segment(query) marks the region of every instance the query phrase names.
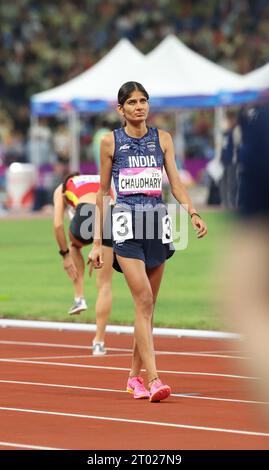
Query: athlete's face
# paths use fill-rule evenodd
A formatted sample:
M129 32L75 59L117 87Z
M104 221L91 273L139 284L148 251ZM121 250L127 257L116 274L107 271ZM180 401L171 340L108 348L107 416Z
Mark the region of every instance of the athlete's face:
M124 103L123 105L118 105L118 109L120 113L126 121L130 121L138 123L138 122L145 121L147 118L149 110L149 105L147 99L141 91L135 90L130 96Z

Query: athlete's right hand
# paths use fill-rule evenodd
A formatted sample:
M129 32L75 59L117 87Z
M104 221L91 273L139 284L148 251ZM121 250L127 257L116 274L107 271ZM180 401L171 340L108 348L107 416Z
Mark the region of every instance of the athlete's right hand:
M63 263L64 269L72 281L75 281L77 278L78 273L74 262L70 254L67 254L63 259Z
M91 277L93 268L95 269L99 269L102 268L103 264L104 264L103 259L102 245L94 245L91 251L88 256L89 271L89 274Z

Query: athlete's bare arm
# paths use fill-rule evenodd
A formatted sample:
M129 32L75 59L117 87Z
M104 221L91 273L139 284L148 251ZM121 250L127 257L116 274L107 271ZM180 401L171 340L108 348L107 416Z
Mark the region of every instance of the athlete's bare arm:
M192 216L192 214L197 213L197 210L195 209L186 189L180 178L178 170L176 166L175 159L175 155L173 141L171 135L167 132L159 129L159 138L161 147L164 153L164 164L167 175L170 183L171 189L173 195L179 203L187 206L189 214ZM199 239L206 235L207 231L206 225L202 219L198 216L194 215L191 219L193 227L197 230L197 235Z
M62 189L62 185L59 185L54 192L53 198L54 204L54 234L60 250L67 251L68 245L64 229L64 215L66 206L64 200ZM63 266L68 275L72 280L72 281L76 280L77 276L77 270L75 265L69 252L63 258Z
M111 186L112 168L112 164L114 152L115 145L114 140L114 135L112 131L102 138L101 142L100 153L101 164L100 183L100 192L104 195L108 195Z
M93 247L89 255L90 275L93 267L97 269L103 267L102 242L102 236L103 222L108 202L108 198L111 185L112 169L112 164L115 146L114 141L114 135L112 131L102 138L100 148L100 158L101 162L100 166L101 170L100 177L100 187L97 193L96 200L96 208L95 231ZM105 207L103 206L105 201Z

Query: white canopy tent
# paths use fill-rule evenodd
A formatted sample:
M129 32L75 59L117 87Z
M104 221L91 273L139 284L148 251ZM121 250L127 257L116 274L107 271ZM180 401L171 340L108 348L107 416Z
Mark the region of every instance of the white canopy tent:
M32 96L31 103L33 113L38 115L54 113L71 105L78 111L103 111L109 107L115 102L118 89L122 83L131 80L140 81L149 90L153 106L180 107L203 107L224 104L220 100L220 95L227 94L223 101L232 100L233 93L243 90L244 84L240 75L229 71L194 52L173 35L168 35L155 49L145 56L140 52L126 39L122 39L107 55L91 68L77 77L64 84L47 91Z
M225 92L232 93L242 89L242 78L239 74L229 71L205 58L192 50L185 45L174 35L169 35L152 51L146 57L146 69L144 73L144 83L148 88L153 99L161 97L164 104L170 102L172 106L174 102L176 107L201 107L219 105L218 98L220 94Z
M32 117L31 121L33 125L38 115L54 115L61 112L67 113L69 122L69 126L71 133L71 170L76 171L79 167L78 115L78 112L101 112L112 106L115 102L118 89L125 82L131 80L135 80L139 81L145 58L143 54L136 49L127 39L121 39L109 53L90 69L64 84L47 91L33 95L31 102L32 113Z
M169 35L152 51L146 57L146 64L144 74L144 83L147 89L150 90L151 103L153 106L161 106L175 109L176 117L176 135L181 137L176 140L184 150L184 137L182 129L184 118L182 114L182 109L187 108L194 108L215 107L215 126L214 130L215 152L216 158L220 158L221 142L221 122L223 118L222 104L230 104L235 98L237 92L242 89L242 78L239 74L229 71L205 58L192 50L185 45L174 35ZM179 155L180 148L176 149Z
M247 88L256 89L269 90L269 63L268 63L263 66L247 74L243 77L243 85Z
M126 39L122 39L107 55L91 68L77 77L64 84L50 90L34 95L31 100L31 107L33 116L54 114L64 111L68 113L72 135L72 169L77 169L79 162L79 154L77 134L77 113L89 112L94 113L103 112L113 107L116 103L116 98L119 87L126 81L133 80L141 82L149 92L151 104L153 108L178 110L184 108L190 108L215 107L216 111L217 122L220 118L221 112L221 106L244 103L254 99L256 95L251 92L255 88L254 79L249 75L246 79L215 64L191 50L174 36L170 35L163 40L157 47L146 56L141 53ZM178 119L178 125L181 119L178 112ZM216 125L216 130L220 126Z
M56 114L56 112L67 109L72 103L76 102L75 109L81 112L90 110L85 108L86 103L90 101L92 104L91 109L96 112L106 110L108 104L114 103L116 99L118 89L125 81L134 80L140 81L141 77L141 73L145 59L145 56L126 39L121 39L111 51L92 67L78 76L64 84L47 91L33 95L31 101L32 110L34 114Z

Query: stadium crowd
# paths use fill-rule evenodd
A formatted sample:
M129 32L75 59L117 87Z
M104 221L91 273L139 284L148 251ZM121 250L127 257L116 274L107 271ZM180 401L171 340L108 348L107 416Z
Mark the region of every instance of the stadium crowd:
M143 53L149 52L169 33L176 34L187 46L211 60L231 70L244 74L266 63L269 59L269 0L221 0L209 0L205 2L194 0L105 0L65 0L40 2L36 0L15 0L0 5L0 163L8 164L13 161L29 161L30 150L29 127L29 104L31 95L58 85L76 76L89 68L104 56L122 37L126 37ZM209 112L203 111L187 116L185 127L187 142L186 155L191 157L203 152L205 157L212 157L212 117ZM52 119L49 123L44 119L39 128L34 130L41 133L44 145L44 153L48 162L69 159L69 142L65 123ZM92 157L90 144L99 124L97 118L93 117L83 123L81 130L81 142L86 145L86 159ZM45 149L50 142L50 151Z

